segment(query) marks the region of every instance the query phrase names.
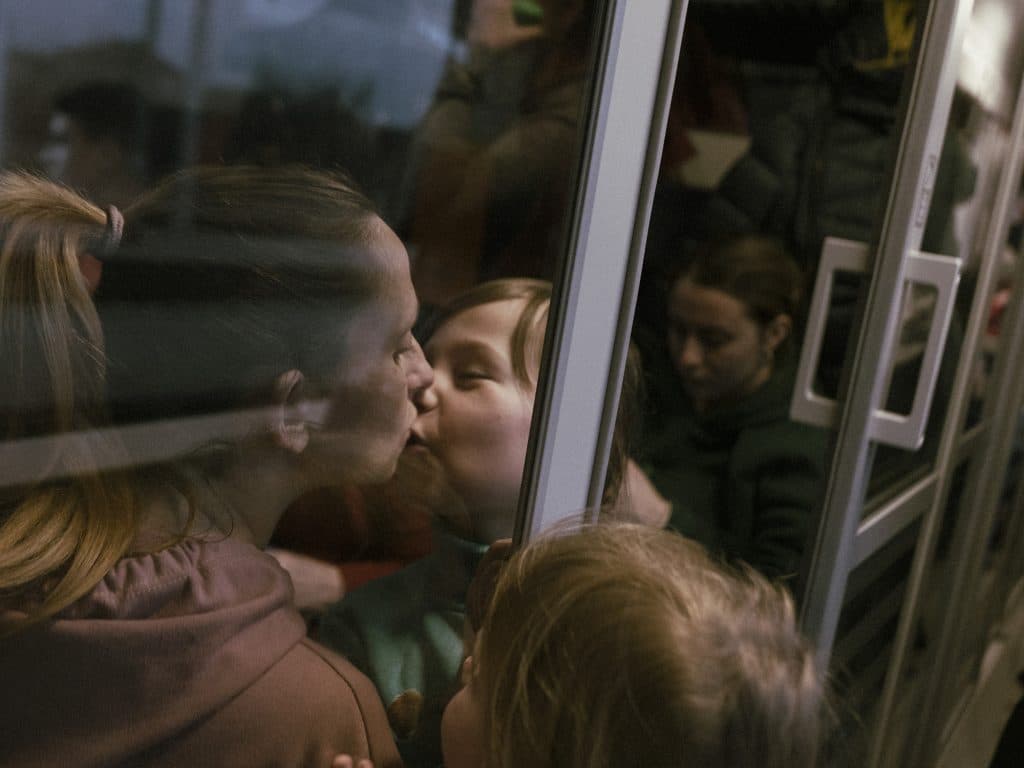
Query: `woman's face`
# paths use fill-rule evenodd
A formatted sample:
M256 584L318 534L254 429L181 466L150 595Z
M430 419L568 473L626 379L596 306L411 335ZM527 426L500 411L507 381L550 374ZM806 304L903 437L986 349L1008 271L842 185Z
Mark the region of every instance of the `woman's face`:
M462 667L463 686L449 702L444 711L441 724L442 751L445 768L480 768L484 763L485 752L484 709L484 701L479 678L474 669L473 657L468 657Z
M471 515L482 521L490 511L510 523L517 502L527 447L535 390L536 370L529 371L531 383L527 384L515 377L510 339L527 301L520 299L498 301L470 308L450 318L436 331L425 346L426 357L435 370L433 384L423 391L420 401L421 412L414 423L410 451L429 451L441 464L449 484L460 495ZM475 532L485 541L509 533L493 529Z
M380 293L351 316L345 317L343 330L345 354L331 381L325 423L316 425L307 452L330 477L323 479L334 482L340 478L359 483L380 482L393 475L399 457L408 439L416 413L411 397L432 382L432 372L411 330L418 311L418 304L411 280L407 254L399 238L381 221L377 219L375 236L371 248L383 271Z
M670 292L668 304L668 345L670 356L686 390L699 411L738 401L757 390L770 378L774 350L781 341L750 317L743 302L722 291L698 285L688 278L677 280Z

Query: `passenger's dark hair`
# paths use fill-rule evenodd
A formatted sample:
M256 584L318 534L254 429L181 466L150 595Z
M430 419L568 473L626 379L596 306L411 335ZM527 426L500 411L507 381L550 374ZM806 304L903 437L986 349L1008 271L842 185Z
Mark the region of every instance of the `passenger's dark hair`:
M799 319L803 294L803 277L800 269L780 241L767 236L756 234L741 234L707 242L698 247L691 260L672 275L669 285L673 285L680 279L685 278L700 286L720 290L744 304L750 317L763 326L780 314L789 315L795 323Z
M372 254L378 221L372 203L344 177L295 166L268 168L244 166L197 168L171 176L125 211L125 236L120 250L106 263L97 300L107 339L111 399L117 417L128 419L167 417L261 404L270 396L273 377L292 368L302 370L312 388L346 357L339 319L376 295L384 268Z

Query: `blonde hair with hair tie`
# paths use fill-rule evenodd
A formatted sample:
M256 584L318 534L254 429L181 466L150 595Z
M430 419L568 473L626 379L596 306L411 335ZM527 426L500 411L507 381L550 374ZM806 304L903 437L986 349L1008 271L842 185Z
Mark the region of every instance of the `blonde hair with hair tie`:
M105 212L63 187L24 173L0 173L0 361L0 407L4 440L91 429L105 423L105 356L100 324L78 261L107 231ZM0 512L0 609L18 608L5 616L0 634L21 628L53 615L89 591L129 548L136 532L135 493L125 478L115 474L102 475L94 470L94 455L82 451L70 456L67 448L54 462L75 473L71 479L54 480L29 488L1 489Z

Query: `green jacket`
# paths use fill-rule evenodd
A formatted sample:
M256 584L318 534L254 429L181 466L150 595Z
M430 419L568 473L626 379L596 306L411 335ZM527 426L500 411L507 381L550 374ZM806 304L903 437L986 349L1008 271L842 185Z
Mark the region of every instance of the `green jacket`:
M463 641L466 589L487 546L435 528L433 553L396 573L374 580L356 590L328 610L321 620L318 640L343 655L375 684L391 721L393 733L407 768L440 766L442 760L440 746L440 721L444 708L459 687L459 673L464 654ZM410 719L406 705L410 703L410 691L422 695L422 710Z
M805 549L814 530L826 479L828 435L821 429L789 421L788 412L794 379L792 366L780 367L764 386L740 403L706 414L696 414L677 378L661 379L670 382L645 422L643 465L656 487L672 504L671 527L733 560L744 561L771 578L797 575Z

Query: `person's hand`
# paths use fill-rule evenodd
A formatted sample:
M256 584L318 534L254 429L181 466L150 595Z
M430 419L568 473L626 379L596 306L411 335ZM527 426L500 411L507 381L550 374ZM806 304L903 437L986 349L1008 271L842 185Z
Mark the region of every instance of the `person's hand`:
M374 768L372 761L368 759L360 759L357 763L350 755L344 754L338 754L331 763L331 768Z
M493 50L506 49L543 35L542 25L521 25L516 22L513 12L513 0L474 0L467 32L467 40L470 45Z
M340 569L335 565L290 551L272 548L267 550L289 574L293 584L295 606L301 610L322 610L340 600L345 594L344 578Z
M633 460L628 459L623 486L616 504L615 514L619 518L663 529L671 515L671 503L660 494L645 473Z

